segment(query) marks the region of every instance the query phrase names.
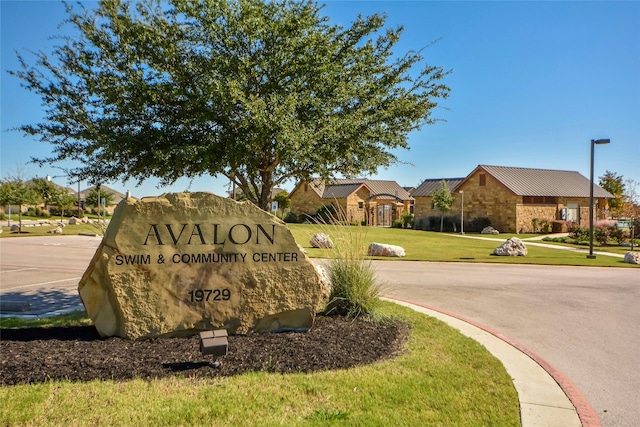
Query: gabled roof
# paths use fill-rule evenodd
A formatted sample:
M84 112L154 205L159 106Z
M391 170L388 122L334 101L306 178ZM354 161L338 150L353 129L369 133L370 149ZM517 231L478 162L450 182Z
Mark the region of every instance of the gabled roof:
M126 195L112 189L106 185L102 184L99 188L103 191L108 192L113 194L112 205L116 205L122 200L126 198ZM80 194L81 198L86 200L88 195L92 189L96 188L96 186L92 186L81 191Z
M318 178L314 178L309 185L321 198L329 199L338 198L345 198L357 191L362 186L366 187L370 192L372 196L377 196L378 199L393 199L396 197L401 200L412 200L411 195L395 181L360 179L332 179L327 184Z
M441 188L441 183L443 179L449 191L453 192L456 186L462 182L465 178L442 178L438 179L427 179L422 182L419 186L411 191L411 196L416 197L423 197L432 196L433 192Z
M492 176L515 194L519 196L545 196L568 197L589 197L590 180L575 171L568 171L511 167L480 165L465 179L465 181L478 170L481 169ZM593 192L595 198L613 198L614 196L594 183Z

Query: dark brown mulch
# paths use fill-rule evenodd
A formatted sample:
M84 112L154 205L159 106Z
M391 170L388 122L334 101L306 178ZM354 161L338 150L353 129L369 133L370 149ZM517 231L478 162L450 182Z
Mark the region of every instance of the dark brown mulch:
M132 341L119 338L101 339L93 326L11 329L0 329L0 385L44 382L50 380L89 381L99 379L126 380L136 378L150 379L172 376L199 377L231 376L251 371L263 371L285 373L343 369L387 359L401 353L409 332L408 325L398 322L377 323L334 316L318 316L312 330L306 333L292 332L229 337L228 354L218 360L221 365L214 367L210 356L203 357L199 350L199 338L160 338L143 341Z

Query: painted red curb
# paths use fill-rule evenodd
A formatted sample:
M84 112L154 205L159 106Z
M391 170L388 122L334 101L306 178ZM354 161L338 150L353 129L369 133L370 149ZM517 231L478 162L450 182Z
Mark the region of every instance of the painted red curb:
M468 323L493 335L525 354L541 366L558 384L574 406L583 427L602 427L596 412L583 394L568 377L541 357L518 342L487 326L445 310L408 300L389 296L383 296L386 298L407 303L435 311Z

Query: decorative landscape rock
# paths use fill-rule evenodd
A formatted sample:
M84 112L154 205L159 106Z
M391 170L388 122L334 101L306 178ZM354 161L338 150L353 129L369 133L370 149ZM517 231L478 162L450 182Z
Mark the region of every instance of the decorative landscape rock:
M48 231L48 233L57 234L61 234L62 232L62 226L58 226Z
M315 267L319 277L322 288L322 294L323 300L327 300L331 294L332 286L332 282L330 278L329 273L326 267L318 263Z
M633 252L629 251L625 253L624 257L624 261L625 263L636 264L640 264L640 252Z
M117 207L103 239L79 284L79 294L88 313L101 336L118 336L131 339L191 335L199 331L224 328L231 334L243 334L262 331L309 330L322 301L322 287L314 266L299 249L291 233L282 221L247 202L240 203L208 193L179 193L146 198L136 201L124 199Z
M505 241L502 245L495 249L493 253L499 256L526 256L528 252L525 244L519 238L512 237Z
M323 233L316 233L310 241L310 245L315 248L330 249L334 248L334 245L332 241L329 236Z
M370 256L396 257L402 257L406 256L404 248L399 246L379 243L374 242L369 245L367 254Z
M76 225L78 223L78 219L74 216L73 216L68 220L68 224L71 225Z
M499 231L490 226L488 226L482 229L481 234L490 234L495 235L499 234Z

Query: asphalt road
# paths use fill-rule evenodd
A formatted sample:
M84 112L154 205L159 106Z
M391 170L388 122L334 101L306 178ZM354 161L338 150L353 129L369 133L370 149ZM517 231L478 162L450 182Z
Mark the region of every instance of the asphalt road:
M387 282L382 292L386 295L416 302L445 310L490 327L520 343L540 356L570 379L587 398L598 415L604 427L640 427L640 305L640 269L607 268L415 262L375 262L380 279Z
M541 266L393 261L374 263L380 278L385 284L383 290L385 295L415 302L448 311L485 325L520 343L537 354L568 377L588 399L605 427L640 427L640 314L640 269ZM68 306L79 303L76 287L100 240L96 237L76 236L53 236L49 237L0 238L0 303L29 302L31 311L50 309L51 305Z

